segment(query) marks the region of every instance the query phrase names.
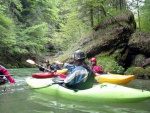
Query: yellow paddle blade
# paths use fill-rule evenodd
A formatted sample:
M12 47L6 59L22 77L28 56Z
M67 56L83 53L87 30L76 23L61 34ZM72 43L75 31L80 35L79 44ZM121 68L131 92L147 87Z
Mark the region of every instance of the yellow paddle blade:
M29 63L31 64L35 64L34 65L36 64L33 60L29 59L25 61Z

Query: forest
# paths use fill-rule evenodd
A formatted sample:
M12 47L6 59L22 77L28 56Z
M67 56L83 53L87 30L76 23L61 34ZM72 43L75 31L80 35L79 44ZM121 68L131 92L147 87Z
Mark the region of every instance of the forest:
M77 43L77 41L83 38L87 35L94 31L97 26L105 20L109 18L113 17L124 11L129 10L133 12L135 18L136 24L136 30L138 31L145 32L143 31L149 32L150 30L150 0L1 0L0 3L0 60L0 64L10 68L27 67L30 65L24 61L29 58L37 60L45 56L50 56L55 53L62 51L66 51L72 44Z

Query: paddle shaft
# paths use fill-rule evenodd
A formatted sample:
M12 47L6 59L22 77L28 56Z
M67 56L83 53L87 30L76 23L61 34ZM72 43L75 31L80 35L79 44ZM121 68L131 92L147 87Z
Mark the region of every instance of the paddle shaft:
M0 75L1 76L14 76L12 75Z
M29 60L25 60L29 63L35 65L40 68L41 68L49 72L54 72L51 70L47 69L47 68L42 66L38 64L34 61L30 59L27 59Z
M45 86L33 88L31 89L39 89L48 87L53 85L56 84L60 85L65 88L72 90L76 92L78 91L78 89L74 89L66 86L64 85L62 84L64 83L58 83L54 82L52 83L51 83Z

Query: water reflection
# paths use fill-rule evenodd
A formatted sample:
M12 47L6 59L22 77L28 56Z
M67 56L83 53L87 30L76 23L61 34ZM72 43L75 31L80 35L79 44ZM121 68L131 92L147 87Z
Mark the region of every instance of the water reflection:
M150 109L149 110L150 102L150 101L146 101L138 103L95 103L85 102L73 101L51 96L46 95L35 92L32 90L27 90L23 92L14 92L11 94L5 94L1 95L0 99L1 101L0 106L0 110L3 111L2 113L44 113L117 113L115 112L124 113L149 113Z
M57 97L47 95L36 92L28 87L26 83L25 84L25 79L31 74L24 76L14 76L16 83L15 85L7 84L4 86L0 86L0 89L6 86L6 91L4 91L0 90L0 113L149 113L150 109L150 100L144 101L145 102L133 103L100 103L82 102L69 100ZM135 80L131 82L125 85L125 86L129 87L140 88L148 90L150 90L150 81L142 80Z

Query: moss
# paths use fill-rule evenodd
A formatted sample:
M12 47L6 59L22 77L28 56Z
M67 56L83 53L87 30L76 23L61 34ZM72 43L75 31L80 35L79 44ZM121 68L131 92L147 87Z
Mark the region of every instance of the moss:
M97 58L97 64L101 66L102 67L104 71L114 73L122 74L124 72L124 68L123 67L118 65L118 64L114 59L113 57L106 57L99 56L95 57Z
M144 69L141 67L137 67L131 66L133 67L128 68L126 72L124 73L128 75L128 74L132 74L136 76L134 77L137 78L145 75L145 69Z
M116 14L112 15L107 14L110 16L109 17L109 19L107 15L107 17L103 19L104 20L100 22L102 23L94 29L97 30L101 28L104 28L111 24L112 24L112 25L116 23L120 25L122 25L121 21L122 22L125 22L129 24L134 23L135 24L134 17L133 13L130 11L125 10L125 11L118 12L121 14L117 15L119 14L114 15ZM134 30L136 25L133 25L133 28Z
M111 49L110 51L102 51L100 55L101 57L105 56L109 56L110 52L111 54Z
M145 67L144 75L149 76L150 78L150 66L146 68Z
M138 56L137 54L134 61L134 65L137 66L142 67L142 64L146 57L142 54L138 54Z

